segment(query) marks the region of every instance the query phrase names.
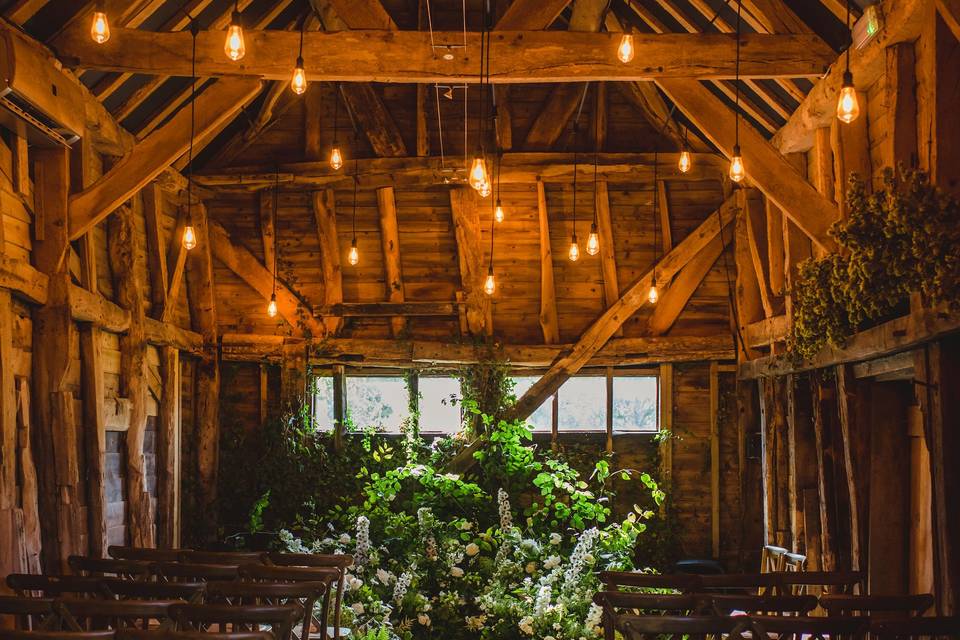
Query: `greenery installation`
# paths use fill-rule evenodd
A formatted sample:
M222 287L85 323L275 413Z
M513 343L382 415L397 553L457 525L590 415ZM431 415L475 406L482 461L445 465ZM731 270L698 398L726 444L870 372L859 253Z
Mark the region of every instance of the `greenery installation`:
M791 351L801 358L812 358L826 345L840 346L850 336L872 324L902 315L909 310L909 294L920 292L926 304L935 305L946 304L952 312L960 307L960 203L930 183L927 173L900 167L898 173L889 168L884 171L882 185L869 194L863 181L852 174L847 198L849 217L832 225L831 232L841 246L841 252L801 263L793 292L793 329Z
M463 476L446 471L446 464L473 439L473 433L427 442L416 433L416 419L406 422L402 438L389 438L351 427L342 450L335 450L331 434L315 431L307 409L262 426L259 435L235 433L223 442L220 489L224 519L232 512L250 513L245 544L319 553L350 553L356 559L347 581L343 613L344 625L354 629L354 637L379 640L443 638L455 639L501 639L532 638L561 640L602 637L600 611L590 600L599 587L598 572L607 569L633 569L643 535L665 497L652 476L630 470L612 470L607 459L594 459L588 473L581 474L573 467L583 465L534 446L531 428L523 422L492 418L470 398L463 400L465 431L482 433L474 470ZM503 388L507 401L481 393L487 407L502 408L512 401L511 384L502 380L508 374L490 369L470 374L481 389ZM642 496L625 517L613 520L613 479L642 488Z

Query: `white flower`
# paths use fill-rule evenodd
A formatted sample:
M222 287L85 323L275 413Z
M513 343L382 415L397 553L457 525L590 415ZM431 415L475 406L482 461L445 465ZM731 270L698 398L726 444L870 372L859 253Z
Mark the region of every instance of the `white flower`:
M582 570L588 558L592 561L591 550L600 533L597 528L592 528L582 533L570 557L570 563L564 575L564 588L568 588L574 585L580 579Z
M456 578L461 578L464 574L464 570L457 566L453 566L450 570L450 575Z
M535 618L541 618L548 614L551 610L552 591L550 586L548 584L540 587L534 602L533 614Z
M500 519L500 528L502 531L506 531L512 528L512 516L508 493L501 488L498 491L498 507Z
M480 631L485 625L487 618L487 614L482 614L478 616L469 616L465 617L466 626L469 631Z
M475 556L481 551L478 545L474 543L469 543L465 548L466 554L471 557Z
M420 624L425 627L429 627L431 624L431 620L428 614L420 613L417 619Z
M376 572L376 577L379 582L383 585L388 585L393 581L394 577L392 573L379 567Z
M557 567L561 564L561 558L556 555L551 555L544 561L543 568L548 571L549 571Z
M597 633L601 633L602 618L603 612L601 607L594 603L592 603L586 617L585 626Z
M549 541L550 544L556 546L560 545L562 541L562 536L556 532L550 534Z
M464 521L460 526L461 530L466 531L470 531L472 528L472 523L468 521Z
M521 619L518 623L519 630L527 635L531 636L534 634L533 623L533 617L527 616Z
M339 538L339 542L342 544L348 544L351 542L351 538L349 534L345 533L343 533Z
M395 603L400 604L403 600L405 596L412 579L412 575L408 572L403 572L397 580L394 590L393 599Z
M356 615L362 615L366 612L362 602L358 602L351 605L351 608Z
M535 572L537 567L536 562L531 561L526 564L525 569L526 573L531 574Z
M369 538L369 527L370 523L368 518L361 515L356 519L356 536L357 534L356 548L354 560L356 565L359 567L366 565L369 560L370 543Z

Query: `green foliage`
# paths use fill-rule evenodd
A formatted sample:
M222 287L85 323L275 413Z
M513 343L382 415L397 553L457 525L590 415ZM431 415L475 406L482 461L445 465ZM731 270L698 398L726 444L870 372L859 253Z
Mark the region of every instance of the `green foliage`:
M960 209L960 203L932 184L924 172L900 168L898 174L888 167L884 172L882 186L869 193L863 181L852 174L847 197L849 216L833 225L831 232L842 248L842 252L802 263L793 290L793 332L790 349L800 358L812 357L827 344L837 346L867 324L888 319L905 311L908 295L913 292L922 293L926 302L933 305L946 304L953 310L960 308Z

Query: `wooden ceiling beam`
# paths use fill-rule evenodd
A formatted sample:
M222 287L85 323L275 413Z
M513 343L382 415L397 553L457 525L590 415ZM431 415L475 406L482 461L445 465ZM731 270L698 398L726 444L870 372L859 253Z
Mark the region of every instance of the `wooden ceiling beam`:
M510 419L525 419L531 414L568 379L574 375L596 355L624 323L637 311L647 303L647 294L653 278L662 283L672 278L710 242L720 233L721 228L733 220L736 207L730 206L729 201L721 206L716 214L712 214L651 269L631 284L617 301L606 310L584 333L573 347L553 363L548 371L520 398L509 413Z
M490 45L491 83L580 82L594 80L648 80L667 77L729 79L735 76L736 42L724 34L635 34L636 62L622 65L615 56L620 34L555 31L494 32ZM425 83L479 83L472 52L479 49L481 32L467 32L467 48L455 51L453 61L435 55L431 39L461 39L464 34L366 30L304 33L304 56L308 79L349 82ZM181 53L191 49L191 35L186 32L161 33L119 28L109 41L98 46L84 29L74 28L64 33L57 45L63 63L75 68L171 76L191 77L191 59ZM818 77L836 55L819 37L801 34L742 34L740 78ZM206 30L198 35L198 77L244 76L287 81L291 73L289 53L298 49L299 33L292 31L248 31L245 35L252 44L240 66L222 56L222 32Z
M360 188L372 188L386 186L465 183L465 170L444 165L440 157L383 158L361 159L357 161ZM502 156L499 176L501 183L530 183L539 178L548 183L565 182L572 180L574 170L572 153L507 153ZM650 183L654 176L654 153L600 153L597 157L599 179L612 183ZM194 174L195 183L204 187L231 188L256 191L274 185L276 166L258 165L225 169L222 173ZM325 160L279 165L279 182L284 186L352 186L353 176L332 170ZM677 168L679 153L659 153L658 177L668 181L684 181L717 180L727 168L723 158L713 153L692 153L692 169L684 175ZM592 180L594 169L591 164L580 162L577 167L578 179Z
M484 250L481 241L481 232L478 199L475 189L467 187L450 189L450 205L455 234L463 303L464 303L467 329L470 335L477 336L491 335L492 331L492 323L491 314L492 308L490 296L484 293L483 286L487 271L485 267Z
M721 255L724 247L722 237L718 234L704 247L695 256L664 289L648 320L647 329L651 336L660 336L666 334L673 326L687 304Z
M384 271L387 300L392 303L403 303L405 298L399 238L399 229L396 206L394 187L382 187L377 190L377 198L384 266ZM390 320L394 338L402 335L406 327L406 320L402 317L395 317Z
M514 0L494 26L496 30L535 29L541 30L549 28L564 9L569 4L570 0Z
M936 5L941 17L950 29L956 39L960 40L960 0L936 0Z
M47 0L15 0L12 4L4 10L4 17L11 22L18 25L22 25L29 20L47 4Z
M343 295L341 249L337 227L335 195L332 189L314 191L311 195L311 201L320 249L320 267L324 288L323 302L325 306L332 307L343 303ZM325 315L322 319L328 335L335 335L342 327L343 322L341 318Z
M69 197L69 231L71 241L79 238L161 173L186 151L190 143L190 110L183 110L162 127L138 144L107 173L88 188ZM223 80L198 96L199 114L195 147L202 147L221 124L230 118L260 90L260 82L245 80Z

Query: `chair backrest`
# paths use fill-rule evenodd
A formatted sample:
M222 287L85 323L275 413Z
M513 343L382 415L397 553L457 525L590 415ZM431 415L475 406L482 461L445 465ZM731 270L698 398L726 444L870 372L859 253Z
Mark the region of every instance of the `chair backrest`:
M182 582L204 582L214 580L232 580L238 577L238 565L206 564L179 562L157 562L151 564L151 573L161 581Z
M235 565L258 563L264 563L268 555L264 552L225 552L185 550L179 554L178 560L182 562L200 564L212 564Z
M803 571L795 572L788 571L775 574L770 574L777 577L779 592L785 595L805 593L809 587L819 587L821 593L853 593L856 589L859 593L863 591L864 577L863 572L841 571Z
M724 574L700 576L700 584L697 591L724 593L771 595L775 592L780 583L778 577L784 574L772 573L762 573L756 574L749 573L745 574Z
M216 625L220 632L250 631L259 631L264 624L272 627L275 640L289 640L293 626L304 614L302 607L296 604L255 606L179 604L171 607L171 613L177 624L177 630L186 631L205 631Z
M870 596L843 594L833 594L820 597L820 605L827 611L828 615L844 615L857 614L866 615L877 612L892 613L898 613L905 617L922 615L934 605L934 597L930 594L912 594L877 596Z
M593 599L596 604L613 613L622 610L635 611L648 613L653 612L667 612L677 615L683 615L691 613L695 610L700 602L695 595L687 594L664 594L615 591L603 591L596 593Z
M91 577L62 575L10 574L6 580L7 585L19 596L27 596L37 593L45 597L54 598L69 595L80 597L103 597L107 595L99 579Z
M201 602L206 584L202 582L169 582L133 581L114 578L105 578L100 581L106 591L117 599L122 600L182 600L188 602Z
M671 589L682 592L688 592L700 590L702 576L690 574L654 574L638 572L612 571L605 571L600 573L600 579L607 591L615 591L624 586L628 587L658 589Z
M729 638L741 638L744 631L748 630L748 618L744 616L740 617L720 616L651 616L621 615L616 618L616 627L627 640L645 640L702 636L709 634L718 637L725 635Z
M272 633L251 631L242 632L222 633L164 630L150 630L146 631L129 629L124 629L116 632L116 640L275 640Z
M179 554L188 549L162 549L138 547L112 545L108 547L108 554L111 558L131 560L138 560L150 562L172 562L179 560Z
M21 630L34 630L46 627L54 618L53 599L49 598L28 598L13 596L0 596L0 621L13 620L13 628Z
M871 623L871 633L879 640L916 640L940 637L949 638L955 638L960 637L960 616L952 617L920 617L897 620L876 620Z
M23 630L18 630L0 629L0 640L113 640L115 636L113 630L80 632L70 631Z
M59 599L54 601L54 608L60 619L60 629L76 631L85 631L106 629L135 628L146 629L157 626L164 627L171 627L170 607L179 601L169 600L123 600Z
M715 615L728 615L733 612L742 612L753 615L766 615L785 614L800 615L807 614L815 609L817 605L817 599L812 596L775 595L705 594L693 594L698 601L696 609L700 612Z
M778 572L783 570L783 566L784 556L790 551L782 547L771 545L766 545L762 548L760 573Z
M859 640L865 638L869 627L869 619L854 617L820 617L790 616L749 616L755 632L759 637L790 638L803 638L807 640Z
M87 556L71 555L68 559L68 563L72 571L80 575L99 577L100 576L110 576L141 580L146 580L150 574L149 561L124 559L91 557Z
M339 640L341 635L341 617L343 596L345 589L345 578L347 570L353 565L353 556L346 554L322 554L274 552L267 555L267 563L281 567L296 568L332 568L338 571L337 587L333 596L333 634L334 640ZM326 640L328 634L327 625L331 603L331 595L329 591L324 597L321 619L318 621L321 629L321 640Z
M256 605L276 605L297 604L301 606L304 614L300 628L300 634L296 636L296 640L309 640L313 618L314 604L329 592L330 581L265 582L257 581L233 581L231 582L208 582L206 592L207 604Z
M789 572L796 572L805 571L807 559L806 555L788 552L783 555L783 564L782 571Z

